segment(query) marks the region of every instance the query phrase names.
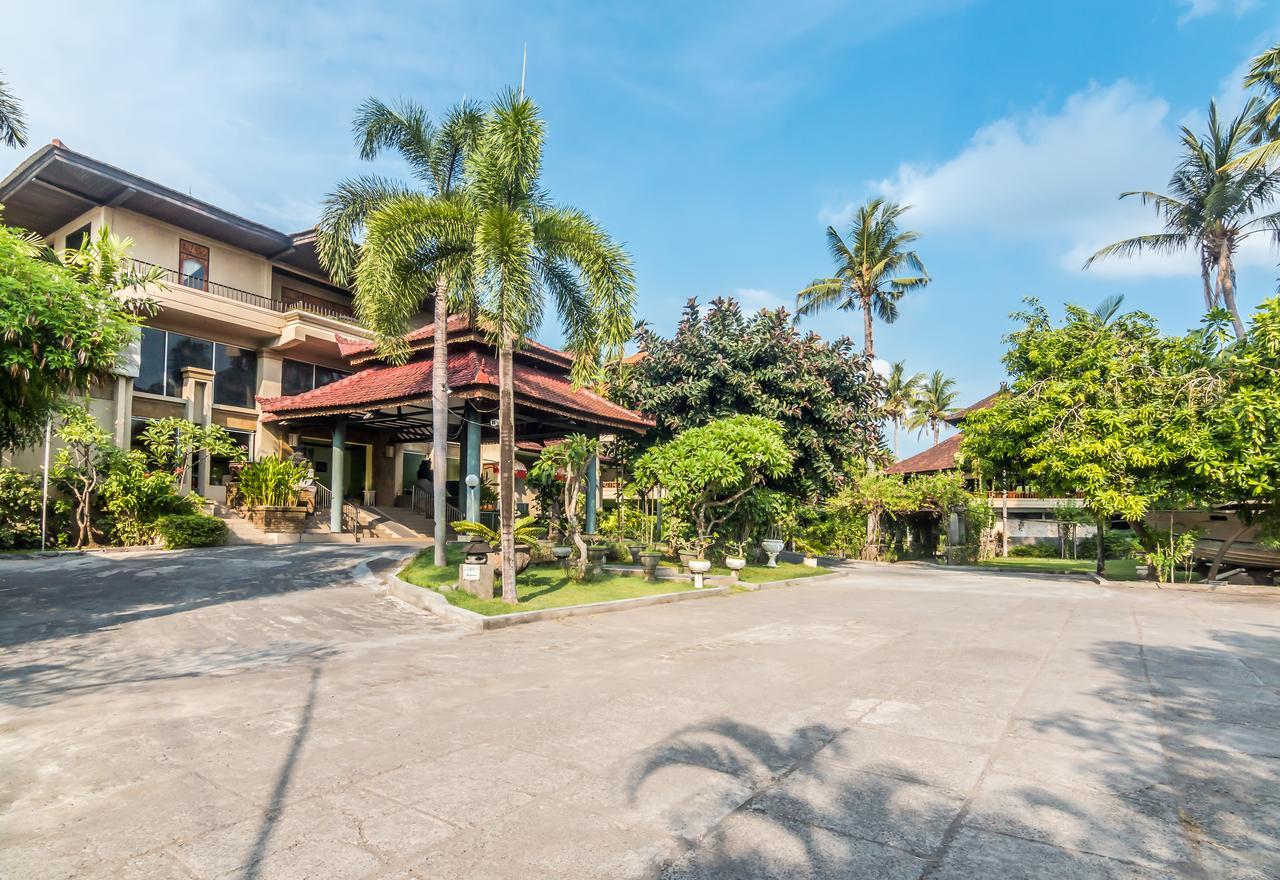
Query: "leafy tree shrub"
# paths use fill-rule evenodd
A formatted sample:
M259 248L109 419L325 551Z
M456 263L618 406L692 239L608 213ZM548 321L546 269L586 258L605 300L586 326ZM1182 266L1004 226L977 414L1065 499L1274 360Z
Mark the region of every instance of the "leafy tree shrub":
M1140 558L1144 552L1141 543L1135 535L1131 532L1112 530L1107 530L1105 534L1104 543L1105 554L1107 559L1127 559ZM1088 536L1080 540L1080 557L1087 559L1096 557L1097 551L1097 540L1095 536Z
M136 449L126 453L116 452L108 458L104 477L97 491L97 500L103 514L103 531L111 542L129 546L152 544L160 537L157 526L159 518L170 515L194 515L199 509L198 499L195 495L181 496L171 472L149 468L146 454Z
M1037 541L1029 544L1012 544L1009 548L1009 556L1013 558L1059 558L1060 550L1057 544L1044 541Z
M42 496L40 479L13 468L0 468L0 548L11 549L38 547L40 543L41 509Z
M219 518L200 513L172 514L160 517L155 523L155 529L166 547L173 549L215 546L225 543L228 530L226 523Z
M250 507L267 506L295 506L299 497L299 487L309 476L309 465L304 462L297 462L287 458L268 456L246 465L239 474L239 486L245 502Z
M63 489L72 496L75 506L75 547L79 549L87 543L94 544L93 519L97 490L119 453L107 433L88 411L78 406L64 410L62 423L56 434L66 445L59 452L52 469L52 475Z

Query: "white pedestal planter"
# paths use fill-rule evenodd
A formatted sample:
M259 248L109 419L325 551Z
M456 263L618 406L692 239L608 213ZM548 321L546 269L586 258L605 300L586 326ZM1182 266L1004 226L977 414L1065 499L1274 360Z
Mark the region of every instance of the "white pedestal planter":
M706 572L710 570L711 566L710 561L703 559L694 559L689 561L688 567L693 576L695 589L702 589L704 585L703 579Z
M740 576L739 572L746 567L747 561L745 558L726 557L725 562L726 567L731 571L734 581L737 582Z
M761 542L762 547L768 555L767 567L777 567L777 555L784 549L785 544L782 540L772 539L767 539Z

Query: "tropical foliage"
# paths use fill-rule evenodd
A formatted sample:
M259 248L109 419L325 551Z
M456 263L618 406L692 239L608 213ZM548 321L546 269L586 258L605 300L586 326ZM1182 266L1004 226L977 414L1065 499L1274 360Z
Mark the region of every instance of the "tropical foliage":
M9 467L0 468L0 549L14 549L39 547L41 532L42 489L40 478Z
M703 311L690 299L674 335L669 340L646 328L637 335L644 355L609 391L613 398L656 419L654 438L665 442L685 430L737 414L760 415L781 423L789 446L797 453L794 468L767 482L770 487L806 500L835 490L846 468L860 469L883 455L878 406L881 384L846 337L827 342L812 333L800 334L783 310L763 310L748 318L734 300L717 298Z
M891 365L889 374L885 380L881 413L893 424L893 439L892 450L896 460L899 453L899 435L901 427L910 419L919 396L925 378L923 373L907 374L905 363L898 360Z
M924 265L912 246L918 237L918 233L900 229L897 223L908 207L877 198L858 208L852 220L847 241L832 225L826 231L828 247L835 265L833 276L816 279L797 294L798 312L804 316L832 307L842 310L862 310L864 324L864 353L869 371L874 354L873 316L886 323L893 323L898 318L898 303L906 293L924 287L929 281Z
M586 498L584 491L587 472L592 460L599 455L599 440L575 433L561 441L544 447L529 474L544 483L549 480L560 484L559 513L566 527L567 537L578 549L578 577L586 578L587 546L582 536L580 511L583 504L596 504L595 498Z
M266 506L289 507L297 504L301 487L310 475L309 463L281 456L266 456L244 466L239 473L239 487L247 506Z
M12 148L24 147L27 142L27 132L24 112L18 100L9 89L6 82L0 77L0 141Z
M201 513L165 515L156 521L156 531L166 547L171 549L216 546L225 543L228 531L226 523L222 519Z
M958 396L955 386L955 380L945 376L941 370L935 370L918 388L907 424L918 432L931 431L934 445L939 442L941 425L947 414L954 409Z

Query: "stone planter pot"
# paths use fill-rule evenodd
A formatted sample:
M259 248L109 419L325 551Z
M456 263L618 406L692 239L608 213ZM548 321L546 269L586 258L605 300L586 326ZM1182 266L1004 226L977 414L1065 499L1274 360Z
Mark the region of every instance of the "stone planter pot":
M516 544L515 549L516 574L519 574L529 567L532 561L532 555L528 546L524 544ZM500 575L502 570L501 557L500 552L497 552L491 557L494 561L494 568L495 574Z
M697 559L697 553L690 551L681 551L677 553L681 566L688 568L691 561Z
M631 556L632 564L639 564L640 560L640 555L646 546L641 543L632 543L628 545L628 550Z
M595 574L601 574L603 571L603 565L606 560L608 553L608 547L603 545L589 546L587 551L588 563L591 571Z
M818 559L814 556L810 556L806 555L803 559L803 564L808 567L812 567L816 568L818 564Z
M305 531L308 508L301 506L254 506L246 508L248 520L260 530L270 533L280 533L299 534Z
M777 539L766 539L761 542L761 546L768 555L767 567L777 567L777 555L785 548L785 542Z
M725 564L727 568L734 572L738 572L746 567L747 561L745 558L729 557L725 557Z
M662 558L661 553L654 551L643 551L638 554L639 558L639 562L643 568L645 580L652 582L656 580L656 570Z
M704 574L710 570L711 564L710 560L694 558L688 562L687 566L692 573L699 574Z
M553 546L551 550L552 555L557 559L562 561L569 558L573 552L573 548L569 546Z

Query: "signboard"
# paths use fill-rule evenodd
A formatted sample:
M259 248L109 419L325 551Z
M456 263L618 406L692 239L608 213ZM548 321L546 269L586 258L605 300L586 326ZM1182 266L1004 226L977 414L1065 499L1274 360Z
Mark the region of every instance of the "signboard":
M462 564L462 580L476 581L480 580L480 566L476 564Z

